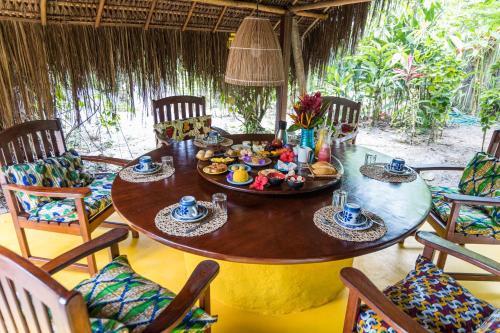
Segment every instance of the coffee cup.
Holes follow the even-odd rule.
[[[152,158],[150,156],[146,155],[144,156],[142,156],[139,160],[139,169],[143,171],[149,171],[153,166]]]
[[[196,200],[194,196],[186,196],[182,197],[179,203],[179,214],[180,214],[182,218],[192,218],[197,216],[198,214],[198,206]]]
[[[391,171],[401,172],[404,170],[405,164],[405,160],[401,158],[394,158],[390,163],[389,167]]]
[[[353,203],[345,203],[344,206],[342,213],[342,218],[344,223],[354,225],[358,224],[358,217],[361,213],[361,209],[360,205]]]

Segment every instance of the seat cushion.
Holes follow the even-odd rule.
[[[199,137],[204,136],[208,134],[211,128],[211,115],[195,117],[178,120],[170,121],[159,123],[154,125],[155,130],[160,139],[167,140],[172,140],[179,141],[186,140]]]
[[[176,295],[169,290],[137,274],[131,267],[125,256],[119,256],[99,271],[97,275],[78,284],[74,289],[82,294],[86,302],[90,317],[112,319],[122,323],[133,333],[142,332],[171,302]],[[193,308],[173,332],[202,332],[217,320],[199,308]]]
[[[483,152],[479,152],[474,157],[467,165],[462,175],[459,185],[460,192],[467,195],[486,197],[500,197],[500,161],[496,157]],[[500,208],[491,206],[482,206],[481,208],[487,212],[495,222],[500,222]]]
[[[96,175],[95,178],[89,186],[91,190],[91,194],[84,198],[85,206],[88,218],[90,219],[103,211],[112,204],[111,199],[111,192],[112,184],[117,174],[102,174],[100,175]],[[69,222],[78,221],[78,215],[76,209],[75,201],[72,199],[64,199],[62,200],[53,200],[42,205],[37,208],[30,213],[30,219],[38,221],[54,221],[66,223]]]
[[[497,309],[496,311],[487,318],[479,328],[474,331],[476,333],[500,332],[500,309]]]
[[[92,333],[128,333],[129,331],[127,327],[121,323],[117,321],[110,319],[94,318],[90,318],[91,329]]]
[[[459,215],[456,221],[456,231],[468,235],[481,235],[493,237],[500,240],[500,223],[494,221],[488,213],[480,208],[466,205],[461,205]],[[451,211],[451,203],[444,201],[444,194],[460,194],[459,190],[455,188],[435,186],[429,186],[432,196],[432,209],[446,224]]]
[[[457,281],[445,273],[426,258],[419,256],[415,268],[401,281],[383,291],[388,298],[403,311],[413,318],[423,327],[431,332],[455,332],[459,333],[472,332],[479,327],[496,309],[488,303],[475,297],[466,289],[457,283]],[[362,305],[355,331],[371,333],[380,332],[396,332],[369,307]]]
[[[83,173],[83,163],[79,154],[74,149],[70,149],[58,157],[50,157],[43,160],[51,168],[47,169],[49,178],[53,181],[51,187],[81,187],[88,186],[92,180],[87,173]]]

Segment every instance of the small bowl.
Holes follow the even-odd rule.
[[[268,174],[267,178],[268,177],[270,185],[275,186],[281,185],[284,181],[285,179],[285,175],[281,173],[274,172],[269,174]]]
[[[297,176],[292,176],[287,178],[287,183],[289,187],[295,190],[302,188],[305,182],[304,180],[299,180],[298,181]]]

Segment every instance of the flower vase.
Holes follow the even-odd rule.
[[[315,143],[315,137],[314,128],[310,128],[306,129],[302,128],[304,129],[301,129],[301,137],[300,146],[307,147],[311,148],[312,151],[310,159],[310,162],[312,162],[315,156],[314,157]]]

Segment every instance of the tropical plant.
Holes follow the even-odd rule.
[[[317,92],[313,94],[306,94],[300,97],[298,101],[293,105],[293,109],[294,113],[290,114],[290,116],[295,123],[289,127],[288,131],[291,132],[295,131],[299,129],[310,129],[316,127],[323,122],[323,116],[327,109],[330,104],[322,101],[321,92]]]

